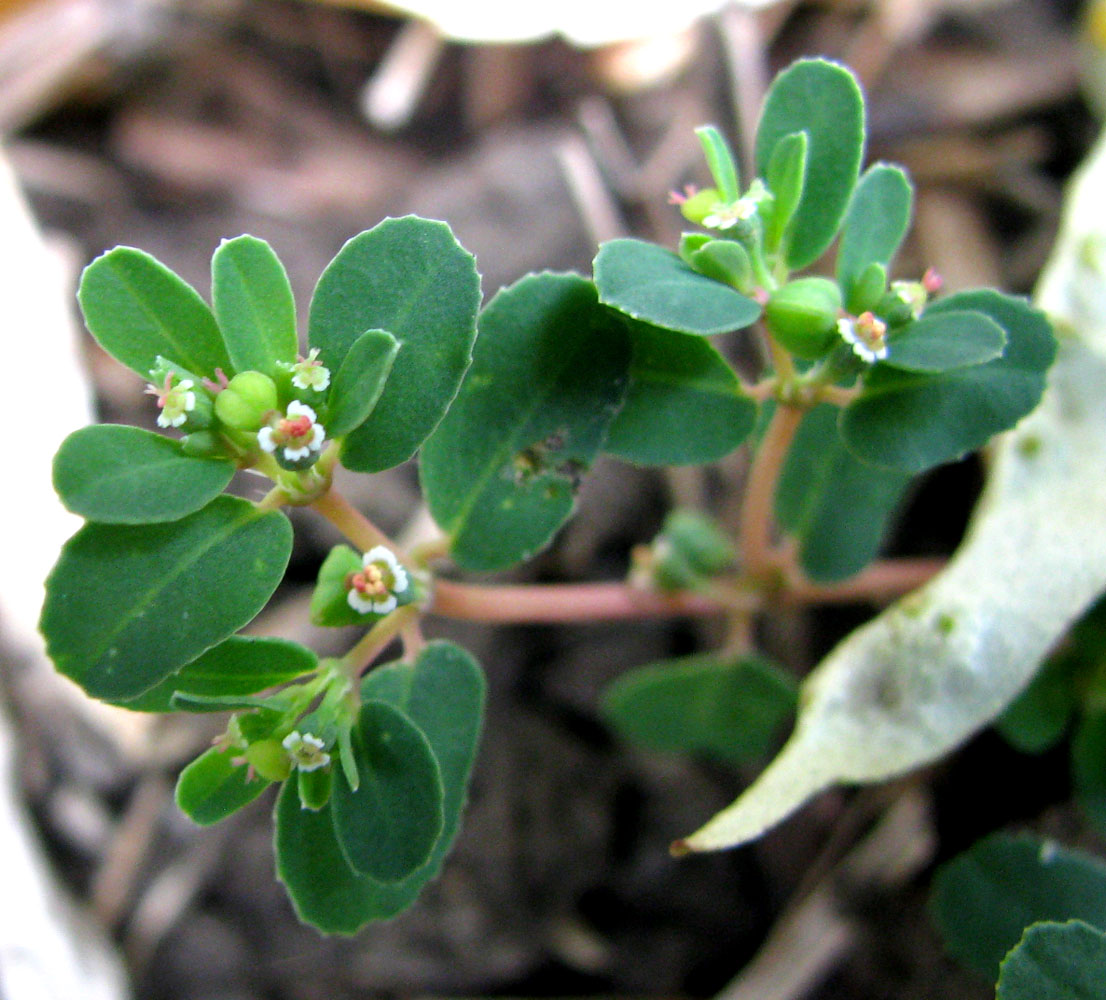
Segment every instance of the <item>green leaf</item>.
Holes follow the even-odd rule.
[[[170,524],[140,525],[86,524],[65,546],[46,584],[46,598],[40,624],[56,667],[94,697],[125,700],[142,693],[254,618],[281,581],[291,550],[291,523],[279,512],[260,512],[249,501],[219,496],[201,510]]]
[[[785,136],[775,143],[767,168],[765,180],[774,200],[769,220],[766,225],[764,237],[766,249],[772,252],[778,248],[801,202],[807,169],[808,137],[806,132],[800,131]]]
[[[370,921],[390,918],[410,906],[426,883],[435,876],[456,835],[481,725],[485,684],[479,667],[465,651],[445,642],[433,642],[425,647],[414,664],[400,663],[374,668],[363,681],[362,697],[387,702],[413,720],[427,738],[439,763],[444,792],[442,832],[426,864],[403,881],[388,886],[353,872],[340,851],[329,809],[317,814],[302,810],[294,788],[285,788],[275,809],[278,876],[287,888],[299,918],[327,933],[352,934]]]
[[[718,129],[713,126],[702,126],[695,129],[695,133],[699,140],[709,169],[722,200],[729,204],[738,199],[740,192],[738,173],[730,148]]]
[[[326,268],[314,292],[309,315],[309,341],[333,373],[340,369],[355,341],[367,330],[388,330],[402,346],[380,399],[368,419],[346,438],[341,462],[355,471],[372,472],[395,466],[409,458],[437,424],[453,398],[471,358],[480,298],[480,283],[473,256],[457,243],[447,224],[410,216],[386,221],[350,240]]]
[[[78,297],[88,329],[107,352],[146,379],[160,355],[196,373],[211,375],[219,367],[229,372],[231,365],[222,336],[210,309],[194,289],[150,255],[131,247],[117,247],[102,255],[85,268],[80,281]]]
[[[167,713],[179,707],[172,698],[177,693],[195,697],[235,697],[255,694],[288,682],[316,669],[318,662],[314,651],[293,642],[276,638],[231,636],[207,651],[136,698],[119,703],[130,710]],[[225,706],[212,705],[199,710],[212,711],[226,710]]]
[[[778,756],[738,800],[676,846],[690,851],[733,847],[761,835],[817,793],[839,784],[881,781],[932,763],[990,724],[1025,687],[1058,640],[1106,588],[1106,535],[1095,512],[1106,508],[1106,394],[1106,313],[1099,306],[1106,294],[1106,151],[1100,149],[1081,174],[1066,213],[1057,252],[1044,276],[1037,300],[1065,331],[1041,406],[993,448],[987,485],[963,545],[946,568],[917,593],[907,596],[841,642],[804,682],[795,732]],[[1047,327],[1040,338],[999,319],[1010,340],[1005,357],[1047,356],[1052,352]],[[1035,364],[1019,364],[1027,383],[1036,378]],[[1015,302],[1018,315],[1028,312],[1035,330],[1038,314]],[[995,293],[973,293],[968,309]]]
[[[443,788],[438,764],[429,743],[417,726],[404,714],[382,701],[363,703],[352,738],[361,786],[354,792],[342,774],[336,778],[333,791],[333,812],[335,828],[343,855],[352,869],[385,883],[400,882],[426,863],[443,827]]]
[[[179,442],[139,428],[121,425],[93,425],[74,432],[65,439],[53,461],[53,484],[67,509],[95,522],[124,524],[141,524],[176,520],[202,508],[228,485],[235,471],[233,464],[223,460],[194,458],[183,454]]]
[[[324,422],[328,435],[333,438],[344,435],[354,430],[368,418],[381,396],[399,349],[399,343],[392,335],[382,330],[369,330],[354,341],[334,377],[329,393],[327,415]]]
[[[913,186],[903,170],[893,165],[878,163],[869,168],[860,179],[852,197],[843,225],[837,259],[836,275],[839,283],[848,299],[855,284],[867,267],[874,262],[888,269],[909,227],[913,200]]]
[[[932,904],[934,918],[940,928],[948,952],[993,982],[1003,958],[1021,937],[1024,928],[1038,921],[1080,919],[1100,928],[1106,927],[1106,864],[1091,855],[1061,847],[1054,842],[1024,835],[1014,836],[999,834],[987,837],[942,867],[936,876]]]
[[[1076,698],[1070,661],[1063,657],[1057,657],[1045,663],[1029,685],[1012,703],[997,720],[996,727],[1004,738],[1019,751],[1030,754],[1039,754],[1053,747],[1064,737],[1076,705]]]
[[[909,474],[867,465],[849,454],[837,430],[838,408],[825,403],[809,412],[802,422],[786,458],[777,487],[775,505],[776,517],[782,528],[798,540],[802,568],[814,581],[829,582],[844,579],[860,571],[877,555],[891,514],[895,511],[911,479]]]
[[[212,296],[214,313],[223,334],[232,366],[238,372],[253,370],[272,376],[278,374],[278,362],[292,363],[296,360],[298,349],[295,302],[285,269],[268,243],[252,236],[245,235],[221,242],[212,259]]]
[[[863,97],[855,79],[845,67],[823,60],[799,60],[776,77],[767,95],[756,138],[757,175],[766,176],[777,145],[794,133],[805,132],[808,140],[805,178],[800,202],[793,218],[786,262],[795,270],[810,265],[830,246],[840,226],[858,179],[865,138]]]
[[[196,823],[205,826],[215,824],[254,800],[269,786],[270,782],[260,777],[247,778],[247,768],[243,762],[231,763],[241,759],[241,750],[233,747],[228,749],[211,748],[186,767],[179,777],[176,788],[176,801],[179,808]]]
[[[758,405],[744,393],[735,372],[711,344],[701,338],[674,333],[632,321],[628,325],[633,347],[629,384],[623,406],[611,425],[604,450],[622,459],[642,464],[671,465],[712,462],[731,452],[749,435],[756,421]]]
[[[889,340],[889,355],[882,364],[893,368],[920,373],[938,374],[985,363],[1001,356],[1006,345],[1006,334],[1000,326],[983,313],[968,311],[951,311],[934,314],[930,313],[911,323]]]
[[[420,468],[424,492],[434,519],[452,538],[451,556],[463,567],[475,570],[497,569],[527,558],[546,544],[571,512],[580,479],[594,460],[624,392],[630,347],[620,319],[598,306],[592,284],[576,275],[546,273],[528,276],[497,294],[482,314],[475,358],[455,403],[422,452]]]
[[[983,313],[1005,331],[1008,343],[1001,358],[934,376],[897,370],[885,364],[874,365],[864,377],[862,394],[842,414],[840,428],[848,447],[860,460],[913,473],[956,459],[986,443],[995,434],[1008,429],[1035,407],[1044,388],[1046,372],[1055,354],[1055,342],[1047,318],[1023,301],[988,289],[956,294],[929,307],[922,321],[965,311]]]
[[[735,657],[709,654],[643,666],[622,676],[608,689],[603,698],[603,714],[622,737],[657,751],[703,753],[734,763],[745,763],[767,753],[785,720],[795,711],[797,687],[793,679],[765,660],[755,656]]]
[[[1087,714],[1080,720],[1073,737],[1071,749],[1072,757],[1072,776],[1076,800],[1086,816],[1101,834],[1106,834],[1106,711],[1099,710]]]
[[[1020,942],[1003,961],[997,987],[996,1000],[1102,1000],[1106,981],[1106,935],[1079,920],[1065,923],[1044,922],[1027,928]]]
[[[600,301],[626,315],[661,328],[694,335],[711,335],[742,329],[754,323],[760,317],[761,309],[756,302],[733,289],[694,271],[676,254],[654,244],[632,239],[618,239],[602,244],[594,262],[595,281]]]

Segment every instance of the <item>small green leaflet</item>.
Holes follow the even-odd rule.
[[[610,428],[604,451],[620,458],[642,464],[675,465],[716,461],[737,447],[754,428],[758,405],[744,393],[735,372],[710,343],[702,338],[678,334],[633,321],[627,321],[634,349],[625,401]]]
[[[385,702],[370,701],[363,704],[351,737],[361,785],[354,792],[342,773],[336,777],[333,792],[333,812],[335,829],[343,856],[354,871],[385,883],[399,882],[425,864],[441,832],[443,788],[437,760],[425,736],[409,718]]]
[[[1043,391],[1046,373],[1055,355],[1056,345],[1047,318],[1024,301],[989,289],[955,294],[928,307],[921,322],[927,322],[956,313],[981,313],[1004,331],[1008,342],[1001,356],[985,363],[958,368],[935,375],[897,370],[886,364],[875,364],[864,377],[862,394],[842,412],[839,427],[848,447],[862,461],[915,473],[958,458],[986,443],[995,434],[1010,428],[1036,405]]]
[[[376,405],[384,388],[399,349],[399,344],[392,335],[382,330],[369,330],[354,341],[333,378],[327,401],[327,410],[324,422],[329,436],[338,437],[353,431],[367,419]]]
[[[172,699],[175,693],[203,697],[251,695],[288,682],[314,670],[319,665],[315,653],[308,648],[287,640],[264,637],[231,636],[207,651],[136,698],[119,704],[134,711],[169,712],[177,709]],[[226,709],[213,704],[206,710],[215,711]]]
[[[255,799],[269,786],[270,782],[258,777],[249,777],[246,765],[240,761],[241,751],[234,747],[223,749],[213,747],[196,759],[182,771],[176,786],[176,801],[179,808],[196,823],[205,826],[217,823]]]
[[[938,374],[979,365],[1002,356],[1007,340],[1003,328],[983,313],[965,310],[930,312],[890,338],[888,357],[880,363],[893,368],[919,373]]]
[[[428,881],[436,875],[457,831],[480,731],[485,685],[480,668],[465,651],[449,643],[431,642],[413,663],[397,663],[373,669],[363,681],[362,694],[367,699],[384,701],[405,714],[423,731],[438,761],[444,791],[442,832],[426,864],[401,882],[387,885],[352,871],[343,855],[335,834],[331,807],[317,813],[302,809],[294,786],[289,782],[283,791],[275,809],[277,870],[301,919],[325,933],[353,934],[369,921],[389,919],[410,906]]]
[[[87,426],[66,437],[53,461],[53,484],[67,509],[92,521],[121,524],[135,524],[174,521],[198,510],[223,491],[236,470],[230,461],[194,458],[184,454],[176,441],[136,427],[111,424]]]
[[[500,569],[527,558],[543,547],[572,512],[576,490],[599,450],[624,393],[630,350],[621,319],[598,306],[593,285],[577,275],[545,273],[527,277],[497,294],[482,313],[475,358],[455,403],[421,452],[420,471],[424,492],[434,519],[452,538],[451,554],[461,566],[475,570]]]
[[[801,565],[811,578],[822,583],[844,579],[860,571],[877,555],[891,517],[912,478],[910,474],[860,463],[845,447],[837,429],[838,408],[825,403],[806,414],[787,455],[778,483],[775,504],[776,516],[782,528],[798,540]]]
[[[386,330],[402,345],[381,396],[368,419],[351,433],[343,447],[342,463],[355,471],[372,472],[389,468],[408,459],[440,420],[458,388],[471,357],[480,298],[480,282],[473,256],[461,247],[446,224],[411,216],[387,220],[348,241],[322,274],[311,301],[309,319],[309,344],[321,349],[321,357],[332,373],[340,370],[355,341],[368,330]]]
[[[606,692],[603,699],[603,714],[623,737],[648,748],[661,751],[703,753],[734,763],[746,763],[768,752],[782,725],[795,710],[797,685],[791,677],[758,656],[728,657],[714,653],[642,666],[620,677]]]
[[[694,271],[676,254],[654,244],[632,239],[618,239],[602,244],[594,262],[595,282],[601,302],[634,319],[676,332],[705,336],[743,329],[756,321],[761,313],[761,307],[754,301],[730,287]]]
[[[1018,942],[1024,928],[1037,921],[1079,919],[1106,930],[1106,863],[1084,852],[1066,849],[1051,841],[1025,835],[994,834],[982,840],[941,868],[934,882],[933,914],[949,952],[985,977],[993,981],[1004,956]]]
[[[298,348],[295,302],[285,269],[271,247],[263,240],[247,235],[223,241],[212,257],[212,296],[214,313],[222,332],[234,371],[255,370],[271,376],[278,375],[278,362],[292,363],[296,360]]]
[[[1065,923],[1045,922],[1028,927],[1020,942],[1003,961],[997,987],[996,1000],[1102,1000],[1106,981],[1106,934],[1080,921],[1070,921]]]
[[[132,247],[116,247],[97,258],[83,271],[77,296],[89,331],[108,353],[146,379],[160,356],[201,375],[213,375],[217,367],[229,373],[233,370],[221,333],[209,307],[192,287],[147,253]]]
[[[893,165],[878,163],[871,166],[861,178],[853,194],[842,229],[836,267],[837,279],[848,300],[855,283],[872,262],[880,263],[887,271],[909,227],[913,197],[913,188],[903,169]]]
[[[95,697],[118,700],[136,697],[253,619],[280,583],[291,551],[292,533],[288,519],[278,512],[260,512],[246,500],[223,496],[181,520],[167,524],[135,525],[86,524],[65,546],[46,584],[46,598],[40,624],[56,667]]]
[[[799,60],[775,78],[766,98],[756,137],[756,159],[758,176],[767,176],[777,144],[798,132],[807,134],[806,172],[800,201],[793,217],[787,245],[787,262],[794,270],[809,266],[830,246],[840,226],[857,181],[865,142],[864,104],[859,86],[847,68],[824,60]]]

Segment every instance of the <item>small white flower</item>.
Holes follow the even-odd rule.
[[[711,213],[702,219],[703,227],[723,230],[728,229],[741,222],[751,219],[757,212],[758,208],[757,203],[753,198],[744,197],[730,204],[720,203],[713,206]]]
[[[383,545],[372,548],[362,556],[363,571],[351,575],[348,580],[350,589],[347,594],[347,600],[351,607],[360,613],[388,614],[398,606],[397,595],[408,588],[408,574],[392,552]]]
[[[291,731],[282,741],[282,745],[289,754],[293,763],[299,770],[309,772],[325,766],[330,762],[331,757],[324,749],[326,742],[310,733],[301,733],[297,731]]]
[[[293,401],[287,406],[286,416],[259,430],[257,436],[260,447],[267,452],[275,454],[279,448],[284,461],[295,462],[308,458],[312,452],[319,452],[325,441],[325,430],[317,421],[316,413],[312,408],[298,401]]]
[[[295,364],[289,367],[293,374],[292,383],[297,389],[321,391],[325,390],[330,384],[330,371],[318,360],[319,348],[312,348],[306,358],[301,356]]]
[[[163,428],[178,428],[185,423],[188,414],[196,408],[196,394],[193,390],[194,384],[191,379],[182,379],[175,387],[173,384],[174,374],[168,373],[161,388],[149,384],[145,393],[155,395],[160,412],[157,418],[157,425]]]
[[[851,345],[854,353],[868,364],[888,358],[889,349],[885,339],[886,324],[869,311],[855,318],[843,317],[837,321],[837,329],[842,338]]]

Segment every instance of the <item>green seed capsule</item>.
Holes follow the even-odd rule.
[[[253,767],[256,773],[266,780],[272,782],[284,781],[291,774],[292,766],[288,753],[276,739],[264,739],[251,744],[246,748],[245,755],[247,760]]]
[[[837,284],[828,279],[819,277],[806,277],[790,282],[772,294],[765,308],[765,318],[770,331],[780,345],[797,357],[806,360],[814,360],[824,355],[837,340],[836,325],[841,308],[841,297]]]
[[[274,380],[259,372],[249,371],[235,375],[217,396],[215,402],[215,414],[223,424],[236,430],[255,431],[261,427],[267,414],[277,408],[277,392]]]

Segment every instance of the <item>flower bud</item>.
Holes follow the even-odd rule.
[[[834,281],[819,277],[805,277],[791,282],[772,293],[765,308],[765,318],[770,331],[780,345],[801,359],[814,360],[825,354],[836,341],[836,324],[841,308],[840,290]]]
[[[245,757],[256,773],[266,780],[272,782],[284,781],[291,774],[292,764],[289,754],[277,739],[264,739],[249,745],[245,751]]]
[[[247,371],[235,375],[217,396],[215,402],[215,414],[223,424],[233,429],[247,431],[257,431],[265,421],[267,415],[278,407],[276,384],[268,376],[256,371]]]

